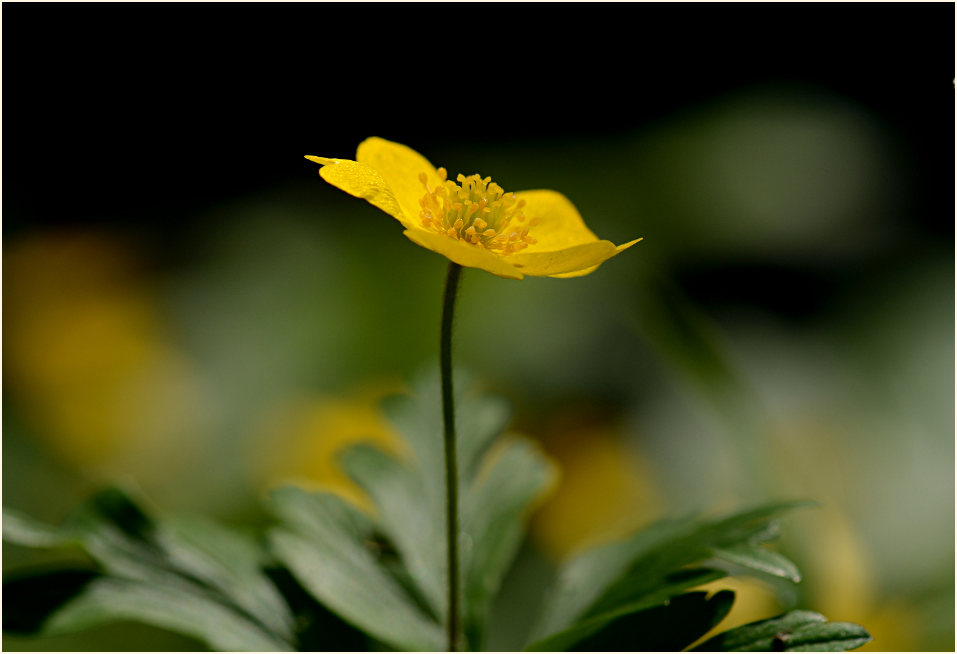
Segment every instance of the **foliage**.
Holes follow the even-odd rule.
[[[4,511],[3,540],[26,547],[80,549],[92,563],[25,573],[5,581],[4,630],[21,633],[58,634],[120,619],[146,622],[201,639],[214,649],[263,651],[368,649],[441,650],[447,609],[444,528],[444,488],[439,380],[432,374],[415,381],[412,394],[390,397],[382,408],[409,448],[394,456],[365,444],[342,452],[342,465],[370,498],[374,511],[367,513],[334,494],[284,487],[271,492],[266,504],[276,521],[260,539],[199,517],[155,519],[129,494],[117,488],[102,489],[55,529],[14,512]],[[709,594],[694,588],[734,573],[798,582],[800,574],[792,562],[767,547],[780,514],[807,503],[775,504],[716,519],[695,516],[661,521],[626,538],[585,552],[564,565],[533,630],[528,650],[679,650],[691,647],[726,616],[735,598],[731,590]],[[461,382],[457,400],[464,636],[469,649],[481,649],[486,638],[489,608],[523,541],[525,518],[556,478],[554,467],[531,441],[514,434],[501,435],[511,415],[505,401],[473,392]],[[753,649],[842,650],[860,646],[871,638],[857,624],[829,623],[816,613],[795,610],[781,617],[734,629],[709,639],[699,648],[730,651]]]
[[[2,535],[7,542],[36,547],[79,547],[97,564],[95,568],[71,568],[27,573],[3,585],[8,605],[29,608],[3,614],[5,631],[28,632],[37,630],[49,635],[71,632],[108,621],[133,620],[154,624],[204,640],[212,647],[225,650],[290,650],[295,637],[291,609],[264,572],[263,551],[250,539],[202,518],[154,521],[122,490],[110,487],[94,495],[55,530],[4,510]]]

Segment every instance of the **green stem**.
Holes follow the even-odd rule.
[[[450,262],[445,288],[442,315],[440,343],[440,366],[442,393],[447,511],[448,577],[448,619],[447,623],[448,651],[452,652],[457,650],[459,626],[459,569],[457,537],[458,527],[458,497],[457,450],[456,446],[451,347],[454,306],[462,268],[458,263]]]

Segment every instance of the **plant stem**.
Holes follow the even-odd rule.
[[[447,622],[448,644],[448,651],[452,652],[457,650],[459,626],[459,612],[458,601],[459,597],[458,526],[458,493],[457,454],[455,426],[451,347],[454,306],[462,268],[458,263],[450,262],[445,286],[441,324],[440,349],[440,368],[442,391],[447,512],[448,578],[448,618]]]

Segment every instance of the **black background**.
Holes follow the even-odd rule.
[[[314,151],[349,158],[360,140],[375,133],[426,151],[431,143],[522,142],[616,134],[743,85],[770,80],[798,81],[835,91],[875,111],[910,149],[923,210],[909,219],[930,236],[952,238],[951,62],[954,49],[951,4],[649,4],[140,4],[5,4],[3,74],[4,234],[32,226],[68,223],[120,223],[166,233],[214,204],[314,172],[301,154]]]

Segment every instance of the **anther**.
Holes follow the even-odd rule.
[[[458,239],[500,255],[509,255],[538,242],[528,235],[528,228],[536,224],[538,219],[530,221],[527,227],[510,229],[509,225],[516,219],[523,224],[527,218],[519,209],[527,204],[513,193],[507,193],[489,177],[482,177],[477,174],[467,176],[460,174],[456,176],[457,184],[449,180],[447,169],[439,168],[434,172],[441,182],[434,187],[429,186],[430,173],[422,172],[417,176],[427,192],[418,200],[422,209],[419,215],[423,228]]]

